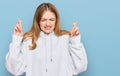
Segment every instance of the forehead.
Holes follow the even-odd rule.
[[[56,17],[54,13],[48,10],[44,12],[42,16],[42,18],[55,18]]]

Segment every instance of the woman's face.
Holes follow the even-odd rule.
[[[43,32],[47,34],[51,33],[54,29],[55,28],[56,18],[55,14],[52,12],[48,10],[44,12],[42,17],[41,18],[40,23],[40,27]]]

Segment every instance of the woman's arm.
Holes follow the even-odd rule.
[[[74,75],[76,75],[86,70],[87,69],[87,65],[88,61],[87,63],[87,57],[85,49],[81,41],[81,36],[78,29],[77,24],[77,22],[76,22],[74,23],[73,24],[73,28],[72,28],[69,42],[69,50],[72,61],[72,62],[74,69]]]
[[[13,39],[11,44],[10,42],[9,51],[6,56],[6,64],[5,64],[8,71],[14,75],[21,75],[25,72],[25,68],[26,64],[25,65],[24,55],[21,49],[21,43],[22,37],[21,36],[17,36],[13,35]]]
[[[22,43],[21,45],[23,32],[22,29],[22,23],[20,19],[19,18],[18,22],[14,28],[13,33],[12,43],[10,43],[9,50],[9,51],[6,56],[6,64],[5,64],[8,71],[14,75],[20,75],[25,72],[25,62],[24,58],[25,60],[24,55],[21,48],[22,48]]]
[[[82,72],[86,71],[87,67],[87,57],[85,49],[80,39],[81,39],[79,34],[78,36],[70,38],[70,41],[69,50],[72,61],[74,69],[74,75],[76,75]]]

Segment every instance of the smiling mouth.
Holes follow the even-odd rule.
[[[51,26],[46,26],[44,27],[46,30],[50,30],[51,28]]]

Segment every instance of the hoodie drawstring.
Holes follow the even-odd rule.
[[[50,62],[52,62],[53,60],[52,52],[53,54],[52,47],[53,49],[52,44],[52,39],[53,39],[51,35],[49,36],[50,38],[50,46],[49,44],[50,48],[50,58],[47,57],[49,51],[46,50],[48,49],[47,42],[47,36],[43,37],[46,39],[44,39],[45,47],[45,71],[48,72],[48,68],[47,64],[50,59]]]
[[[50,36],[50,44],[51,42],[50,46],[51,44],[50,49],[50,55],[51,61],[50,59],[51,63],[53,61],[52,56],[53,51],[52,46],[53,42],[52,44],[52,36]]]

